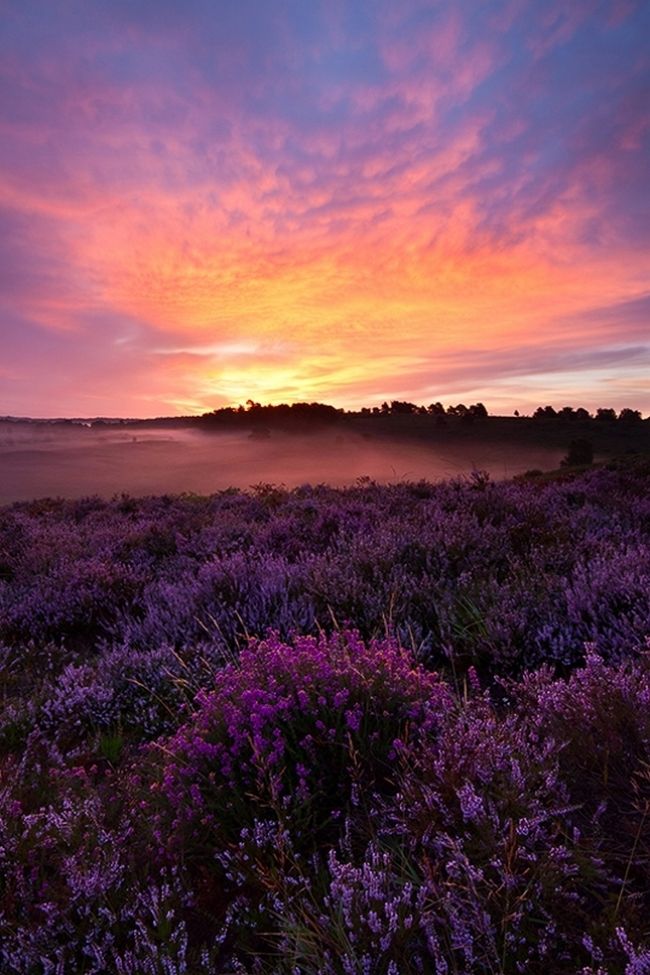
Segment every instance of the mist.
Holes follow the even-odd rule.
[[[361,477],[384,483],[425,479],[435,481],[470,473],[475,469],[486,470],[494,480],[507,478],[531,468],[549,469],[557,467],[563,452],[543,447],[509,446],[502,443],[436,445],[368,438],[351,431],[330,430],[302,435],[274,432],[268,440],[256,440],[243,433],[218,433],[173,429],[60,427],[47,425],[0,423],[0,504],[45,497],[78,498],[95,494],[107,498],[124,493],[138,495],[191,492],[207,494],[231,487],[246,489],[263,482],[291,487],[306,483],[342,486],[354,484]]]

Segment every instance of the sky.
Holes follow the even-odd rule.
[[[385,399],[451,403],[483,401],[491,412],[531,411],[539,404],[650,409],[650,4],[633,0],[526,0],[434,2],[399,0],[0,0],[0,414],[43,416],[147,416],[195,413],[242,402],[321,401],[348,408],[378,405]]]

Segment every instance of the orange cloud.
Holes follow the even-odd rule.
[[[638,387],[633,362],[618,352],[636,348],[638,323],[622,319],[591,320],[590,309],[617,309],[646,295],[650,263],[641,201],[648,124],[640,91],[644,61],[628,25],[637,8],[605,21],[584,4],[567,13],[560,4],[503,4],[485,13],[463,3],[447,11],[379,3],[373,15],[310,8],[301,27],[271,7],[254,22],[233,11],[216,25],[197,6],[190,15],[149,9],[146,2],[104,24],[105,38],[93,22],[38,25],[16,13],[10,26],[17,34],[3,68],[14,102],[0,126],[6,311],[6,328],[27,329],[34,346],[77,370],[68,386],[88,384],[80,350],[95,363],[87,400],[130,376],[129,406],[150,412],[205,408],[238,399],[323,399],[350,405],[388,395],[439,397],[447,390],[489,400],[485,363],[493,370],[495,396],[513,402],[537,381],[563,393],[567,374],[560,359],[600,343],[607,365],[573,364],[599,390],[616,368],[627,370],[627,392]],[[585,59],[585,44],[601,58]]]

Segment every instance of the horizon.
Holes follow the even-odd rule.
[[[248,404],[254,401],[246,400],[195,413],[179,414],[161,414],[146,416],[130,416],[113,414],[77,415],[64,415],[56,413],[48,415],[30,415],[0,414],[0,422],[65,422],[80,423],[98,421],[122,423],[188,419],[193,420],[221,411],[232,411],[244,415],[250,412]],[[586,407],[564,403],[561,407],[546,403],[540,403],[529,413],[523,413],[517,410],[507,413],[497,413],[485,407],[487,412],[485,418],[500,419],[532,419],[537,410],[552,408],[559,414],[562,409],[581,410]],[[400,411],[382,410],[383,404],[365,405],[352,408],[334,407],[339,413],[350,415],[398,415]],[[650,412],[647,416],[642,410],[632,407],[615,408],[611,406],[598,407],[592,411],[587,410],[590,419],[596,419],[596,414],[600,409],[613,410],[616,420],[620,419],[620,414],[626,410],[638,413],[641,420],[650,420]],[[305,405],[306,402],[297,400],[292,403],[281,402],[252,404],[265,410],[286,406]],[[442,405],[445,416],[454,415],[448,411],[464,404],[469,410],[473,404],[442,403],[438,400],[435,405]],[[419,412],[435,404],[407,403],[416,408],[410,415],[424,415]],[[332,407],[333,403],[313,402],[306,405]],[[390,407],[393,401],[386,401]],[[475,405],[486,406],[480,402]]]
[[[571,4],[502,0],[478,8],[470,3],[314,2],[208,4],[204,0],[99,4],[9,0],[4,6],[0,51],[1,197],[0,414],[25,419],[186,417],[236,404],[240,388],[256,401],[325,402],[349,411],[387,401],[486,403],[491,415],[531,414],[538,405],[650,410],[650,203],[647,191],[650,138],[649,6],[635,0]]]

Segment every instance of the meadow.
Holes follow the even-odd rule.
[[[650,965],[650,466],[631,461],[582,472],[497,482],[481,472],[435,484],[407,480],[380,485],[365,477],[352,487],[260,485],[213,494],[22,501],[0,510],[0,971],[22,975],[202,975],[224,972],[269,975],[542,975],[643,975]]]

